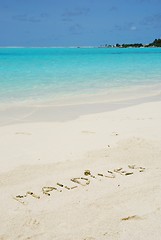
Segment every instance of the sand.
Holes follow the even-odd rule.
[[[29,239],[40,240],[102,240],[106,239],[133,240],[161,240],[161,230],[161,113],[161,101],[154,100],[143,103],[136,102],[102,112],[81,114],[70,119],[50,121],[42,118],[39,122],[37,116],[34,120],[30,118],[26,121],[5,122],[4,117],[0,129],[0,204],[1,211],[0,218],[0,240],[25,240]]]

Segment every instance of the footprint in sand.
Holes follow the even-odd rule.
[[[87,134],[94,134],[96,132],[90,131],[82,131],[82,133]]]
[[[26,222],[24,225],[30,227],[35,228],[39,226],[40,224],[40,223],[37,219],[31,218],[27,221]]]
[[[33,135],[29,132],[17,132],[14,134],[19,135]]]
[[[84,240],[95,240],[95,238],[91,237],[87,237],[87,238],[82,239]]]
[[[6,237],[8,236],[2,235],[0,236],[0,240],[8,240],[10,238]]]
[[[30,236],[26,236],[26,237],[23,235],[16,236],[18,237],[15,239],[26,240],[34,240],[38,239],[36,240],[40,239],[40,236],[43,236],[45,234],[43,233],[37,233],[39,234],[35,234]],[[43,239],[44,239],[45,238],[43,238]],[[41,238],[41,239],[42,239],[42,238]]]

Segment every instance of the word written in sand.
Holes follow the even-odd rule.
[[[100,177],[107,178],[115,178],[117,174],[119,174],[123,176],[129,176],[134,174],[135,173],[131,170],[137,170],[140,172],[144,172],[145,170],[145,168],[141,167],[137,167],[134,165],[128,165],[128,167],[130,170],[131,171],[126,171],[122,168],[118,168],[111,171],[112,170],[108,170],[105,174],[101,173],[99,173],[95,175],[92,174],[90,170],[85,170],[84,172],[84,176],[86,177],[78,177],[72,178],[69,180],[73,183],[78,184],[70,187],[61,183],[57,182],[56,185],[57,186],[43,186],[42,189],[42,193],[45,195],[50,196],[52,191],[62,192],[64,188],[65,189],[68,190],[72,190],[78,187],[79,185],[84,187],[90,184],[91,182],[90,178],[95,179],[99,179]],[[18,195],[15,197],[12,198],[23,204],[25,204],[25,202],[23,200],[29,196],[30,196],[36,199],[40,199],[40,196],[30,191],[27,191],[26,194],[22,195]]]

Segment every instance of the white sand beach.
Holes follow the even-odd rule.
[[[39,114],[33,119],[29,117],[27,121],[16,121],[16,116],[14,123],[10,121],[6,122],[5,108],[1,113],[0,142],[0,206],[1,210],[0,219],[0,240],[85,240],[103,240],[107,239],[114,240],[161,240],[161,234],[161,116],[161,101],[153,98],[153,101],[141,102],[135,102],[112,108],[107,112],[105,107],[102,111],[76,114],[73,118],[62,121],[58,119],[47,121],[47,117],[50,113],[49,108],[39,121]]]

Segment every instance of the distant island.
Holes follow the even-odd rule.
[[[161,47],[161,39],[155,39],[152,43],[146,44],[139,43],[127,44],[120,44],[118,43],[114,45],[107,45],[109,44],[102,45],[99,47],[106,48],[136,48],[151,47]]]

